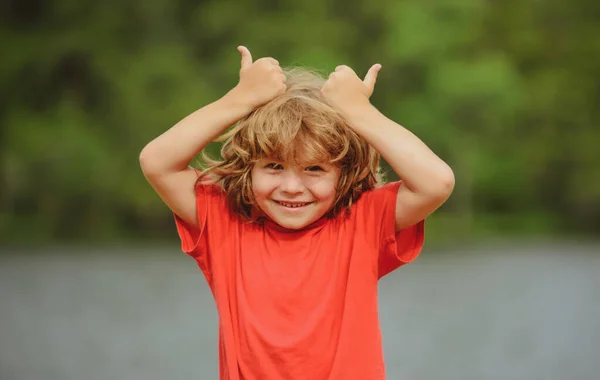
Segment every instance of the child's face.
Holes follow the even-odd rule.
[[[333,205],[336,193],[336,187],[340,174],[340,169],[336,166],[323,164],[306,166],[273,161],[264,159],[257,162],[252,169],[252,181],[253,193],[258,206],[266,216],[281,226],[290,229],[300,229],[316,221],[328,212]]]

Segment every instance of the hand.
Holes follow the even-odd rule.
[[[239,46],[238,50],[241,54],[241,60],[240,79],[233,91],[234,93],[250,103],[252,109],[256,108],[270,101],[279,95],[285,92],[287,88],[286,83],[286,78],[278,61],[273,58],[261,58],[253,62],[250,51],[245,46]]]
[[[343,65],[336,67],[335,71],[331,74],[321,90],[326,101],[334,108],[343,114],[353,111],[362,106],[369,105],[370,103],[369,99],[373,93],[378,73],[381,68],[381,64],[375,64],[369,69],[363,81],[357,75],[350,67]]]

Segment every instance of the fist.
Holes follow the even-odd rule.
[[[286,78],[278,61],[273,58],[261,58],[253,62],[250,51],[245,46],[241,46],[237,48],[241,55],[241,60],[240,79],[238,84],[235,89],[238,94],[251,104],[252,108],[256,108],[270,101],[279,95],[285,92],[287,88],[286,83]]]
[[[350,111],[362,106],[369,104],[369,99],[374,91],[377,75],[382,66],[378,64],[371,66],[363,81],[357,75],[350,67],[343,65],[336,67],[335,71],[330,74],[321,91],[326,101],[334,108],[343,113]]]

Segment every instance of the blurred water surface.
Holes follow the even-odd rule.
[[[383,279],[380,284],[381,319],[388,379],[600,379],[600,245],[567,243],[540,244],[510,244],[437,252],[426,249],[418,260]],[[168,247],[136,248],[50,248],[47,252],[15,249],[0,255],[0,379],[4,380],[209,379],[218,379],[217,316],[211,294],[199,270],[175,245]]]

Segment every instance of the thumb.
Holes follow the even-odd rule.
[[[241,54],[241,68],[243,69],[251,66],[252,64],[252,57],[250,51],[244,46],[238,46],[238,50]]]
[[[377,77],[378,73],[382,67],[380,64],[374,64],[368,71],[363,81],[363,82],[367,87],[369,90],[370,95],[373,92]]]

